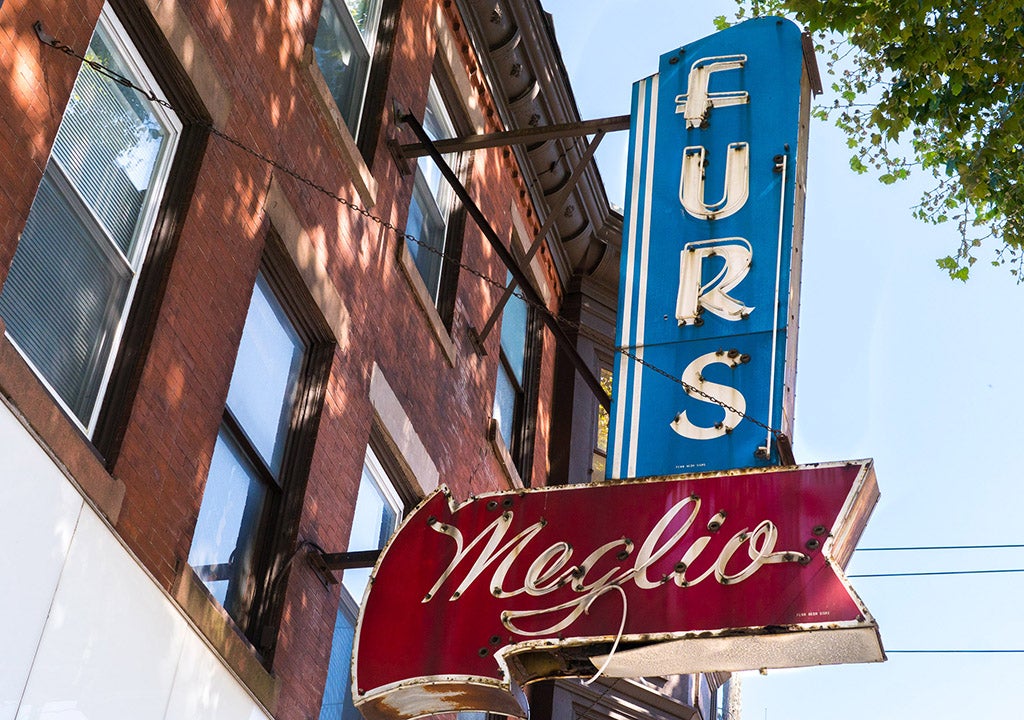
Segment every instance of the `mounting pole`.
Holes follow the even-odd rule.
[[[560,190],[561,196],[559,200],[553,204],[543,224],[537,233],[534,241],[523,259],[523,264],[528,266],[543,243],[546,236],[555,223],[555,219],[564,207],[572,191],[578,183],[587,165],[593,157],[599,144],[605,133],[603,129],[598,131],[574,169],[564,187]],[[489,335],[516,287],[514,277],[499,300],[490,317],[477,335],[477,347],[482,352],[484,343]]]
[[[440,171],[496,253],[508,269],[529,303],[544,308],[543,300],[501,240],[461,181],[447,163],[418,120],[410,113],[398,111],[398,121],[410,127]],[[605,410],[610,411],[610,398],[553,315],[542,311],[539,316],[553,336],[557,345],[564,351],[582,378]]]

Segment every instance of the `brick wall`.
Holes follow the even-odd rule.
[[[346,313],[334,325],[345,329],[335,352],[296,540],[313,540],[330,551],[345,548],[363,458],[374,417],[368,395],[373,363],[378,364],[438,469],[457,497],[505,487],[507,481],[486,439],[497,368],[499,332],[491,333],[486,357],[474,353],[468,328],[483,326],[501,292],[468,272],[460,274],[451,337],[456,352],[453,365],[446,359],[396,260],[400,237],[214,135],[199,160],[195,189],[184,213],[160,304],[154,311],[151,339],[141,362],[119,452],[106,460],[113,482],[124,484],[123,504],[107,513],[124,541],[169,592],[187,558],[249,298],[271,223],[265,205],[270,183],[277,183],[295,213],[323,273],[332,282]],[[209,72],[224,93],[215,99],[228,110],[209,108],[218,128],[345,198],[357,199],[357,191],[304,74],[303,49],[314,37],[319,3],[264,4],[241,0],[151,4],[158,12],[155,20],[142,2],[123,1],[152,25],[175,33],[169,45],[199,85]],[[99,2],[63,4],[9,0],[0,9],[0,57],[9,71],[1,82],[10,101],[0,104],[0,281],[5,277],[78,67],[76,60],[38,43],[31,24],[38,19],[54,35],[81,53],[101,11]],[[304,562],[294,562],[288,571],[286,596],[272,669],[279,681],[278,718],[317,717],[340,590],[326,589]],[[405,0],[402,4],[385,106],[393,99],[421,116],[436,45],[435,25],[448,28],[470,81],[490,131],[499,130],[496,111],[457,10],[448,0]],[[505,149],[475,152],[467,184],[500,237],[511,237],[513,202],[534,232],[537,220],[514,156]],[[369,168],[379,187],[371,213],[404,226],[412,179],[400,173],[382,139]],[[551,336],[544,331],[533,476],[535,484],[545,479],[555,348]],[[506,271],[475,226],[468,220],[462,262],[501,281]],[[555,309],[562,294],[546,249],[540,257]],[[380,136],[413,140],[410,132],[384,122]],[[48,404],[46,392],[34,389],[30,405]],[[183,46],[203,56],[199,66]],[[56,431],[39,429],[45,442]]]

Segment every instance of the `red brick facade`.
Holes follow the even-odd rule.
[[[441,27],[473,91],[461,100],[484,118],[486,132],[505,130],[459,10],[451,0],[402,0],[375,153],[367,168],[377,187],[372,206],[360,194],[309,80],[305,48],[313,42],[320,2],[257,3],[246,0],[122,0],[113,4],[129,26],[147,28],[148,57],[163,57],[194,85],[214,128],[384,220],[369,219],[214,133],[194,157],[194,187],[175,212],[176,236],[158,274],[155,306],[134,309],[148,330],[137,362],[126,375],[132,382],[113,452],[106,455],[60,410],[6,338],[0,352],[0,387],[161,586],[178,598],[225,400],[250,296],[269,235],[291,235],[283,244],[314,259],[298,273],[327,280],[341,302],[339,315],[326,319],[338,335],[293,546],[309,540],[333,552],[346,546],[364,454],[376,420],[369,393],[376,364],[441,476],[457,497],[510,486],[488,437],[498,362],[498,331],[488,337],[486,356],[475,352],[469,330],[484,325],[501,291],[470,272],[460,271],[450,336],[455,356],[449,360],[400,265],[399,252],[405,241],[385,223],[404,227],[412,186],[389,151],[386,140],[412,141],[412,134],[392,120],[393,101],[421,117]],[[0,9],[0,55],[6,68],[0,124],[0,282],[6,276],[80,63],[37,40],[34,22],[79,54],[85,50],[100,13],[101,2],[52,3],[29,0],[6,0]],[[300,554],[286,569],[284,602],[269,670],[276,686],[265,703],[280,718],[316,718],[325,680],[339,586],[325,587]],[[512,238],[514,207],[533,234],[540,227],[522,167],[513,152],[499,148],[474,152],[466,184],[501,239]],[[547,478],[556,353],[553,337],[543,332],[531,477],[536,485]],[[501,283],[507,271],[476,227],[467,220],[461,263]],[[547,247],[537,256],[551,311],[557,312],[565,292]],[[273,190],[298,220],[299,228],[278,227],[268,205]],[[236,651],[223,651],[244,681],[252,662],[234,659]]]
[[[448,67],[473,134],[496,132],[527,124],[569,122],[576,111],[566,90],[538,112],[503,94],[487,32],[503,32],[510,19],[474,0],[385,0],[395,22],[382,77],[363,109],[376,136],[352,138],[321,91],[312,52],[321,3],[236,0],[109,0],[136,47],[185,125],[168,192],[127,323],[134,329],[121,344],[96,431],[85,429],[60,405],[8,336],[0,337],[0,393],[125,545],[274,717],[304,719],[319,716],[340,587],[323,583],[306,559],[310,542],[332,553],[346,549],[366,450],[373,437],[413,502],[423,493],[409,478],[401,447],[422,448],[440,479],[457,497],[514,487],[516,474],[491,438],[501,327],[495,327],[478,353],[473,333],[487,323],[501,294],[507,270],[476,224],[466,219],[451,318],[443,318],[421,297],[402,234],[413,190],[412,161],[398,162],[388,143],[415,141],[412,132],[394,119],[397,106],[422,119],[431,75],[439,64]],[[215,601],[198,591],[188,560],[254,282],[267,256],[284,259],[298,295],[319,313],[334,342],[304,483],[276,541],[288,549],[278,559],[272,582],[282,594],[262,656]],[[0,3],[0,59],[5,65],[0,116],[0,284],[6,279],[82,62],[39,41],[34,25],[79,56],[85,52],[105,4],[97,0],[72,3],[8,0]],[[565,363],[550,331],[539,330],[531,389],[532,443],[523,476],[531,484],[585,480],[590,471],[596,401]],[[597,297],[613,318],[617,261],[615,224],[593,169],[584,201],[565,208],[563,221],[584,223],[563,245],[557,229],[525,269],[555,315],[566,306],[579,321]],[[500,147],[468,153],[462,178],[505,246],[529,246],[550,209],[540,201],[552,197],[522,148]],[[573,334],[595,372],[611,355]],[[571,139],[554,149],[566,177],[580,145]],[[528,9],[531,36],[550,44],[537,5]],[[565,81],[558,72],[545,74],[542,91]],[[380,381],[398,404],[380,403]],[[581,286],[605,288],[583,301]],[[414,439],[394,437],[397,426]],[[605,321],[598,334],[613,332]]]

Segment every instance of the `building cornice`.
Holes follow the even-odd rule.
[[[501,121],[506,130],[577,122],[581,120],[556,39],[550,15],[544,11],[539,0],[455,0],[480,61]],[[619,250],[623,218],[611,209],[596,163],[592,159],[561,209],[548,243],[563,287],[578,286],[580,277],[590,278],[589,286],[603,288],[603,299],[611,299],[613,309],[617,286]],[[552,139],[526,146],[518,145],[511,147],[522,171],[541,222],[560,198],[567,181],[587,149],[587,137]]]

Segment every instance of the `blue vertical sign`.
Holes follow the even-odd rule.
[[[751,20],[661,56],[658,73],[634,84],[616,344],[623,350],[616,360],[609,441],[608,476],[613,479],[779,465],[777,442],[766,427],[789,433],[792,420],[797,305],[809,94],[800,30],[790,21],[772,17]]]

